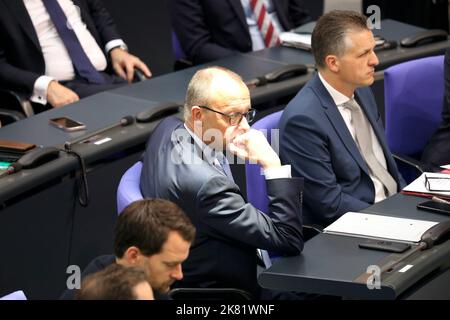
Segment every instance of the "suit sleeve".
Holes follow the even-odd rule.
[[[212,41],[210,32],[208,26],[205,21],[205,14],[199,0],[169,0],[172,25],[179,41],[185,53],[190,60],[196,64],[199,63],[216,60],[231,54],[233,51],[217,44]]]
[[[330,153],[328,147],[328,138],[320,129],[320,125],[311,117],[304,115],[296,115],[287,122],[280,141],[280,153],[284,163],[289,163],[292,167],[294,176],[299,176],[304,177],[305,181],[304,197],[306,204],[312,205],[311,211],[321,214],[315,218],[328,223],[336,219],[346,212],[351,211],[358,211],[368,207],[370,204],[362,201],[349,194],[343,192],[342,188],[337,182],[336,176],[333,170]]]
[[[7,61],[4,49],[2,44],[0,42],[0,86],[3,88],[13,90],[26,96],[24,98],[29,98],[33,92],[34,84],[37,79],[41,75],[36,73],[19,68],[12,65]]]
[[[293,23],[293,28],[298,27],[308,22],[312,21],[312,19],[309,13],[305,8],[303,4],[303,0],[290,0],[289,5],[289,14],[291,19]]]
[[[267,180],[267,191],[269,198],[269,214],[263,213],[245,201],[236,185],[224,177],[215,176],[204,184],[198,192],[196,205],[200,220],[207,225],[206,231],[213,237],[219,237],[225,240],[230,238],[248,245],[264,249],[272,250],[282,254],[299,254],[303,248],[301,208],[301,195],[303,187],[303,178],[288,178]]]
[[[113,19],[100,0],[89,0],[87,1],[89,9],[89,12],[92,18],[94,24],[103,44],[105,44],[112,40],[117,39],[121,39]]]

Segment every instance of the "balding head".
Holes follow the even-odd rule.
[[[250,94],[247,87],[239,75],[231,71],[221,67],[209,67],[196,72],[189,84],[186,97],[185,110],[185,123],[203,142],[215,149],[223,150],[227,143],[233,139],[237,135],[249,130],[249,125],[244,117],[250,109]],[[214,145],[210,144],[214,141]]]
[[[192,78],[188,86],[186,97],[184,117],[186,122],[191,121],[191,108],[194,106],[213,106],[217,104],[220,104],[224,101],[234,100],[234,98],[242,95],[242,91],[248,92],[248,89],[239,75],[225,68],[214,66],[197,71]]]

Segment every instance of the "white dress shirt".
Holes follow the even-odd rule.
[[[37,103],[46,104],[47,90],[49,84],[52,80],[63,81],[75,79],[75,71],[70,56],[53,23],[42,1],[43,0],[23,0],[36,32],[44,58],[45,64],[45,75],[38,78],[34,85],[34,90],[30,100]],[[106,56],[82,20],[79,7],[75,5],[71,0],[57,0],[79,40],[83,49],[96,70],[101,71],[105,70],[107,66]],[[106,43],[105,50],[107,53],[110,49],[123,43],[122,39],[117,39]]]
[[[215,155],[211,161],[209,161],[215,168],[219,165],[221,161],[217,158],[225,159],[226,162],[228,162],[226,157],[224,156],[222,152],[217,152],[208,146],[193,132],[184,124],[185,128],[192,137],[194,141],[201,149],[205,155],[205,158],[209,158],[209,155]],[[268,180],[272,179],[287,178],[291,178],[291,165],[284,165],[280,167],[271,168],[264,170],[265,179]]]
[[[351,111],[347,108],[342,105],[347,102],[351,99],[346,96],[331,86],[319,73],[319,77],[326,89],[330,94],[334,102],[337,106],[340,113],[353,139],[356,143],[355,136],[355,128],[352,124],[352,118]],[[383,150],[373,130],[372,126],[370,126],[370,132],[371,138],[372,150],[376,158],[383,167],[387,170],[387,165]],[[380,180],[371,174],[370,173],[370,177],[373,182],[375,190],[375,203],[385,199],[386,197],[384,189],[384,186]],[[354,97],[352,95],[352,100]]]
[[[265,45],[264,40],[260,31],[258,27],[255,15],[250,5],[250,0],[241,0],[244,11],[246,17],[246,21],[249,27],[249,30],[252,41],[252,50],[254,51],[264,49]],[[272,1],[273,0],[264,0],[268,14],[271,16],[275,30],[279,34],[284,31],[280,23]]]

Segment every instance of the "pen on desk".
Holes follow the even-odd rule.
[[[433,201],[443,203],[450,204],[450,201],[448,201],[444,199],[439,198],[439,197],[434,196],[430,199]]]

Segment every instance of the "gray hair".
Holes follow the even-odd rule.
[[[214,80],[220,77],[228,77],[238,82],[242,82],[242,78],[237,74],[225,68],[217,66],[213,66],[207,68],[201,69],[196,72],[189,83],[186,95],[184,107],[184,120],[187,121],[191,119],[191,108],[194,106],[209,106],[214,98],[212,89]]]

